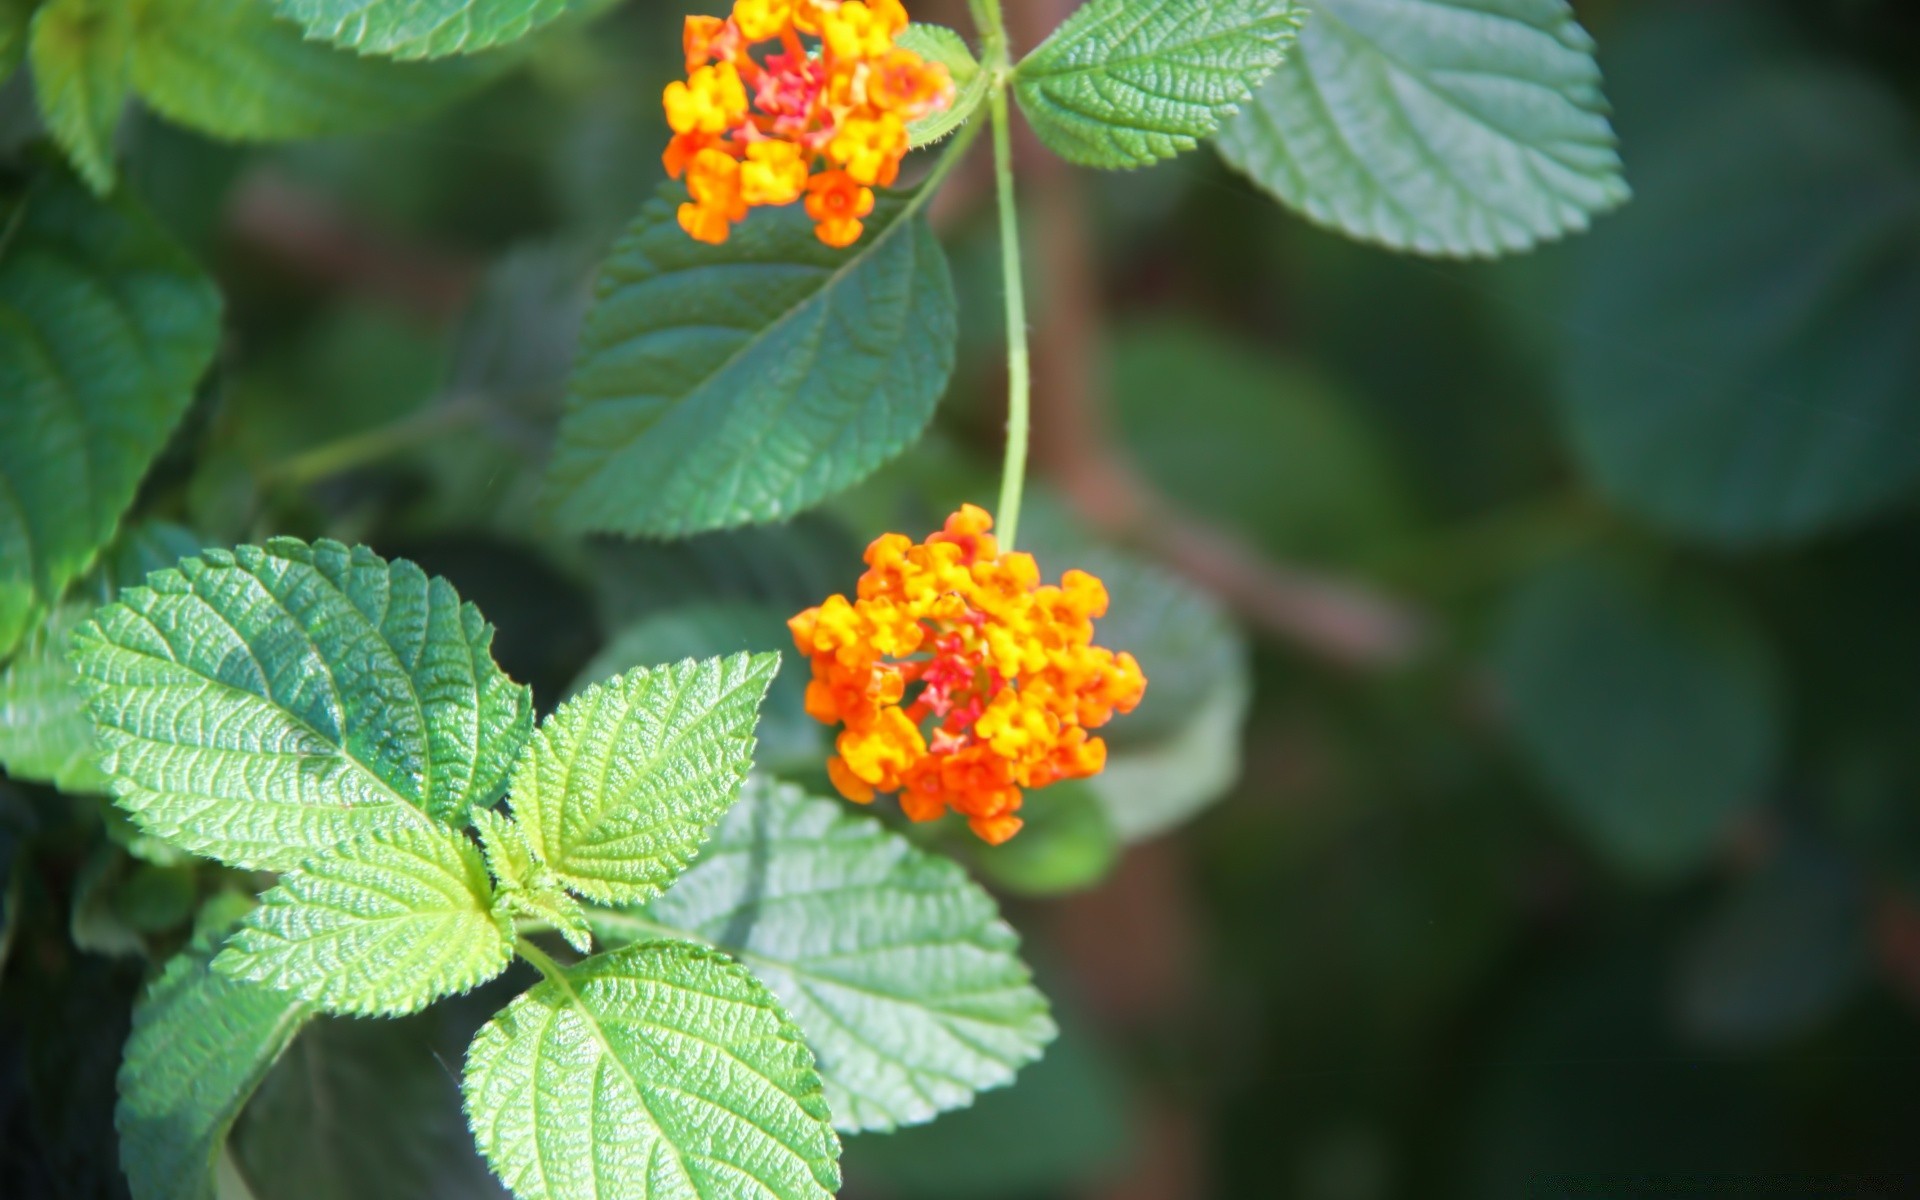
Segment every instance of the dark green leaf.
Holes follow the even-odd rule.
[[[79,173],[98,194],[112,191],[116,177],[114,139],[128,95],[128,61],[133,35],[130,6],[120,0],[47,0],[33,16],[28,51],[39,109],[46,124]]]
[[[404,59],[433,58],[472,53],[516,40],[566,12],[569,0],[271,0],[277,12],[303,26],[309,36],[368,55],[385,55]]]

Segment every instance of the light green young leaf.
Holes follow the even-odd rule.
[[[1216,143],[1227,160],[1310,220],[1392,248],[1444,256],[1487,256],[1516,251],[1587,227],[1591,216],[1615,208],[1628,198],[1591,42],[1564,0],[1316,0],[1294,55],[1261,88],[1252,104],[1223,127]]]
[[[510,918],[524,917],[551,925],[580,954],[592,953],[592,934],[579,901],[566,892],[557,877],[535,855],[520,822],[489,808],[474,811],[474,821],[484,849],[486,862],[496,881],[495,908]]]
[[[95,193],[110,193],[116,181],[114,139],[128,95],[128,61],[132,37],[131,9],[125,0],[47,0],[32,17],[28,53],[39,110],[51,134]]]
[[[1017,954],[1017,935],[999,917],[993,900],[952,861],[916,848],[872,818],[849,811],[846,805],[756,777],[691,869],[664,895],[644,908],[590,911],[590,919],[603,937],[616,940],[681,935],[698,938],[738,958],[778,997],[814,1049],[835,1125],[845,1132],[919,1123],[971,1102],[976,1092],[1008,1084],[1023,1065],[1037,1059],[1056,1032],[1046,1003]]]
[[[309,36],[369,55],[382,55],[404,59],[436,58],[473,53],[520,39],[567,10],[569,0],[271,0],[276,11],[303,26]]]
[[[823,1200],[839,1188],[838,1147],[810,1052],[771,994],[746,969],[707,949],[683,943],[655,942],[600,955],[568,968],[519,997],[479,1032],[469,1049],[463,1083],[469,1119],[483,1155],[520,1200],[583,1200],[616,1195],[636,1200],[712,1200],[743,1195],[785,1200]],[[566,1097],[567,1103],[540,1104],[541,1097]]]
[[[219,333],[219,295],[212,285],[143,212],[123,197],[100,203],[62,173],[46,173],[31,184],[0,251],[0,500],[0,657],[4,657],[87,568],[111,537],[147,468],[190,403],[197,380],[211,359]]]
[[[918,147],[938,141],[964,125],[985,98],[991,81],[987,72],[983,71],[963,38],[952,29],[935,24],[913,23],[896,38],[896,45],[913,51],[929,62],[937,62],[947,67],[955,89],[953,101],[947,108],[910,122],[908,128],[911,145]]]
[[[491,802],[530,731],[532,707],[528,690],[506,678],[489,656],[492,628],[445,582],[402,560],[390,564],[364,548],[277,538],[266,545],[208,551],[129,589],[76,634],[74,660],[88,691],[101,757],[119,803],[145,829],[165,840],[238,866],[282,870],[361,834],[443,822],[462,827],[473,805]]]
[[[115,1121],[121,1137],[121,1160],[134,1200],[211,1200],[213,1164],[236,1116],[311,1012],[293,996],[226,978],[210,970],[211,946],[198,941],[175,957],[137,1006],[119,1078],[119,1098]]]
[[[423,116],[483,87],[525,61],[518,49],[435,63],[403,64],[306,39],[298,26],[276,16],[266,0],[148,0],[136,10],[131,63],[132,84],[148,104],[173,121],[218,137],[241,140],[269,140],[358,133]]]
[[[1291,0],[1090,0],[1016,67],[1017,100],[1043,142],[1068,161],[1095,167],[1132,169],[1190,150],[1219,127],[1290,52],[1303,15]]]
[[[918,212],[928,193],[882,197],[860,242],[844,251],[821,245],[800,205],[757,211],[720,247],[695,242],[678,226],[671,194],[650,201],[603,266],[546,487],[559,518],[570,529],[669,537],[761,521],[780,520],[861,479],[911,444],[925,428],[953,368],[957,330],[955,302],[944,252]]]
[[[50,784],[70,794],[105,793],[107,778],[94,763],[93,725],[86,712],[78,678],[66,657],[68,639],[91,610],[84,604],[66,604],[55,611],[27,640],[10,663],[0,670],[0,767],[13,778]]]
[[[579,693],[542,722],[513,774],[511,805],[535,854],[568,888],[602,902],[637,903],[658,894],[684,870],[721,816],[735,800],[751,766],[758,708],[779,665],[778,654],[741,655],[630,672]]]
[[[230,977],[283,990],[327,1011],[358,1015],[397,1015],[418,1010],[442,996],[464,992],[500,974],[512,958],[514,931],[508,915],[494,912],[492,887],[479,850],[460,832],[431,824],[387,830],[316,854],[266,893],[215,961],[215,969]]]

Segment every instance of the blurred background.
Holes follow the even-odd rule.
[[[1201,151],[1135,174],[1086,174],[1022,146],[1035,318],[1038,497],[1026,540],[1048,567],[1094,566],[1116,594],[1102,642],[1137,649],[1154,683],[1143,709],[1114,728],[1115,770],[1095,785],[1037,794],[1027,833],[991,855],[931,831],[999,889],[1060,1012],[1062,1040],[1012,1088],[921,1130],[849,1142],[847,1196],[872,1200],[1496,1197],[1552,1196],[1555,1177],[1767,1175],[1780,1195],[1920,1195],[1920,199],[1920,11],[1908,0],[1585,0],[1636,200],[1580,238],[1496,265],[1406,259],[1316,230]],[[929,441],[869,485],[792,525],[665,546],[555,542],[532,505],[595,261],[660,180],[659,88],[678,71],[679,5],[640,0],[436,118],[376,136],[248,151],[138,115],[125,132],[132,184],[218,275],[230,299],[221,366],[141,503],[216,543],[280,533],[357,539],[446,575],[499,626],[498,657],[548,708],[575,686],[637,662],[783,641],[783,617],[852,584],[862,543],[888,528],[924,534],[957,499],[991,499],[1004,385],[989,179],[973,161],[935,206],[962,298],[961,365]],[[118,1034],[140,979],[117,920],[179,882],[121,855],[80,878],[20,884],[72,902],[72,952],[24,955],[3,1014],[14,1030],[0,1128],[17,1195],[119,1195],[108,1113]],[[401,1195],[487,1195],[456,1107],[457,1029],[395,1035],[340,1021],[301,1042],[339,1104],[273,1080],[238,1133],[241,1159],[297,1196],[367,1196],[369,1160]],[[816,775],[821,745],[789,672],[762,735],[769,769]],[[1021,0],[1014,36],[1031,45],[1071,9],[1070,0]],[[370,1117],[397,1101],[448,1136],[397,1141]],[[335,1155],[276,1143],[274,1119],[331,1129]],[[32,137],[20,83],[0,97],[0,140]],[[1818,1191],[1849,1171],[1906,1181],[1906,1189]],[[914,16],[967,28],[963,5],[919,0]],[[43,811],[35,789],[0,782],[8,806]],[[482,1019],[499,998],[483,994],[447,1020]]]

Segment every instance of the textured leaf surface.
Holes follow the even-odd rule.
[[[464,834],[434,824],[387,830],[315,855],[270,891],[229,940],[214,966],[232,977],[286,991],[325,1010],[342,1013],[395,1015],[415,1011],[441,996],[463,992],[501,973],[512,957],[513,931],[509,917],[492,912],[492,887],[479,850]]]
[[[1140,167],[1191,149],[1220,126],[1288,54],[1303,15],[1289,0],[1090,0],[1017,66],[1016,95],[1035,131],[1050,148],[1070,161],[1094,167]]]
[[[701,939],[738,958],[775,993],[812,1045],[836,1126],[848,1132],[918,1123],[971,1102],[976,1092],[1008,1084],[1021,1066],[1038,1058],[1055,1031],[1046,1003],[1017,954],[1017,936],[999,917],[993,900],[952,861],[918,849],[871,818],[850,812],[845,805],[756,777],[688,874],[644,909],[589,912],[596,927],[609,940],[681,934]]]
[[[50,132],[85,180],[98,194],[110,191],[115,183],[114,138],[128,94],[127,60],[132,38],[131,14],[124,0],[48,0],[32,17],[28,53],[39,110]]]
[[[579,1200],[616,1195],[638,1200],[711,1200],[749,1196],[801,1200],[830,1196],[839,1187],[838,1146],[809,1051],[774,999],[746,969],[704,948],[681,943],[650,943],[587,959],[515,1000],[476,1036],[468,1054],[463,1085],[477,1143],[494,1169],[521,1200]]]
[[[75,636],[75,663],[88,690],[102,756],[120,805],[156,836],[235,865],[280,870],[364,833],[441,821],[464,826],[470,808],[495,796],[530,729],[531,703],[527,690],[506,678],[489,656],[492,629],[445,582],[404,561],[387,562],[364,548],[276,539],[265,546],[208,552],[150,576],[147,586],[128,590]]]
[[[1449,256],[1485,256],[1514,251],[1587,227],[1591,216],[1618,206],[1628,197],[1590,40],[1564,0],[1317,0],[1293,56],[1262,86],[1253,103],[1223,128],[1217,144],[1228,161],[1313,221],[1392,248]]]
[[[1695,866],[1711,853],[1734,813],[1763,800],[1778,754],[1780,715],[1776,669],[1767,648],[1740,612],[1709,592],[1674,586],[1658,588],[1610,562],[1596,559],[1561,563],[1529,581],[1511,605],[1499,637],[1494,662],[1518,745],[1534,763],[1561,815],[1601,854],[1628,871],[1666,875]]]
[[[1673,108],[1667,125],[1639,138],[1640,199],[1579,247],[1559,388],[1579,457],[1610,499],[1686,535],[1731,545],[1750,545],[1812,535],[1895,503],[1920,484],[1920,263],[1920,167],[1912,123],[1895,97],[1858,78],[1784,68],[1716,88],[1707,102]]]
[[[47,783],[70,793],[105,792],[107,780],[93,762],[93,725],[87,715],[77,675],[66,660],[67,638],[86,618],[89,609],[82,605],[63,605],[30,637],[0,674],[0,768],[15,779]]]
[[[292,996],[226,978],[210,970],[211,948],[198,943],[177,955],[137,1006],[120,1076],[116,1122],[121,1138],[121,1159],[134,1200],[205,1200],[212,1195],[213,1164],[239,1111],[308,1016],[309,1009]]]
[[[141,478],[190,402],[195,384],[213,355],[219,328],[219,297],[212,284],[125,198],[95,202],[74,181],[50,172],[30,188],[0,254],[0,657],[11,649],[108,543]]]
[[[361,53],[411,59],[467,54],[514,41],[565,12],[569,0],[271,0],[277,12],[303,26],[311,36]]]
[[[135,89],[153,108],[178,123],[227,139],[266,140],[357,133],[422,116],[482,87],[523,61],[519,53],[501,52],[434,63],[402,64],[307,39],[296,25],[276,16],[266,0],[150,0],[137,11],[130,69]]]
[[[720,247],[698,244],[678,228],[673,195],[649,202],[603,266],[546,487],[561,521],[573,529],[668,536],[783,518],[861,479],[907,447],[924,429],[952,371],[957,333],[955,302],[944,252],[916,210],[924,196],[882,198],[859,244],[841,251],[820,244],[800,207],[759,210]]]
[[[543,722],[514,773],[511,805],[534,851],[564,884],[583,895],[609,902],[641,902],[659,893],[686,867],[719,818],[735,800],[751,765],[758,707],[778,666],[778,655],[741,655],[634,671],[581,692]]]

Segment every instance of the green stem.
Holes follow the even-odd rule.
[[[306,486],[381,459],[476,423],[483,413],[477,405],[453,403],[434,407],[394,422],[310,448],[273,465],[264,472],[263,482],[294,487]]]
[[[518,936],[516,940],[515,947],[520,956],[537,968],[546,979],[555,982],[571,992],[571,986],[566,980],[563,968],[553,959],[524,936]]]
[[[996,516],[998,538],[1006,551],[1014,548],[1019,523],[1030,434],[1031,377],[1022,261],[1013,178],[1012,148],[1007,90],[1012,74],[998,0],[978,0],[988,61],[984,68],[994,73],[988,99],[993,133],[997,203],[1004,284],[1008,372],[1008,415],[1001,487]]]

